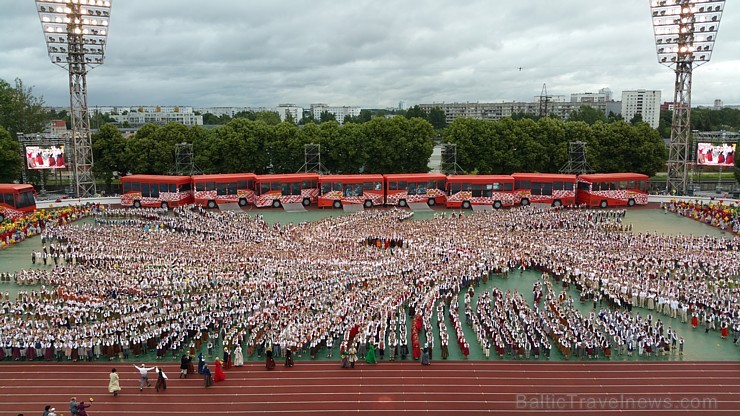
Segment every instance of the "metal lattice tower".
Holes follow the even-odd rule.
[[[569,174],[579,174],[592,173],[593,171],[587,161],[586,155],[587,153],[587,143],[579,141],[574,142],[569,142],[569,159],[565,166],[562,167],[559,172]]]
[[[304,165],[300,168],[298,172],[302,172],[306,173],[311,172],[315,172],[319,174],[324,174],[328,173],[328,171],[321,162],[321,145],[314,143],[304,144]]]
[[[539,117],[547,117],[549,114],[549,104],[552,98],[552,97],[547,94],[546,84],[543,83],[542,91],[541,92],[539,102]]]
[[[196,173],[193,155],[193,144],[183,142],[175,145],[175,175],[190,176]]]
[[[673,112],[667,169],[668,174],[666,192],[686,195],[689,188],[689,172],[691,140],[691,95],[693,67],[709,62],[712,53],[724,7],[725,0],[652,0],[651,5],[652,19],[654,30],[657,56],[660,63],[673,69],[676,76],[674,90]]]
[[[464,173],[464,171],[457,162],[457,152],[458,148],[456,143],[445,143],[442,145],[442,149],[441,156],[442,156],[441,167],[442,172],[446,174],[453,174]]]
[[[73,176],[75,197],[88,197],[96,194],[96,185],[92,170],[93,160],[90,125],[90,117],[87,99],[87,86],[86,77],[89,70],[103,64],[111,6],[110,1],[90,0],[73,0],[49,1],[35,0],[51,62],[67,70],[69,74],[70,108]]]

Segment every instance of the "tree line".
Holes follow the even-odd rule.
[[[175,150],[178,143],[192,144],[194,164],[200,173],[208,174],[215,173],[252,172],[259,174],[274,173],[294,173],[301,169],[305,161],[305,145],[313,143],[321,145],[321,164],[333,174],[426,172],[429,158],[432,152],[434,131],[430,123],[418,118],[397,117],[390,118],[375,118],[363,124],[347,123],[341,126],[335,122],[298,126],[290,121],[272,125],[260,120],[255,121],[245,118],[236,118],[223,125],[209,130],[199,126],[188,127],[178,123],[169,123],[162,126],[147,124],[130,137],[125,137],[117,127],[111,124],[104,125],[93,137],[94,172],[97,178],[109,183],[114,179],[115,173],[166,174],[176,173]]]

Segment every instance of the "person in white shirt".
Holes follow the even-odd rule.
[[[142,391],[145,385],[145,383],[147,387],[151,387],[151,385],[148,380],[148,371],[154,370],[154,367],[150,368],[147,368],[143,363],[140,367],[135,365],[134,366],[140,373],[140,391]]]

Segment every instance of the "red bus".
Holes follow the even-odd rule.
[[[168,209],[182,205],[190,204],[194,202],[190,176],[145,175],[130,175],[121,178],[123,190],[121,197],[121,206],[146,207],[160,207]]]
[[[506,206],[511,206],[518,202],[513,192],[514,180],[511,176],[505,175],[452,175],[447,178],[447,184],[449,192],[446,203],[446,208],[461,208],[468,209],[473,205],[489,205],[497,209]]]
[[[6,219],[15,220],[28,214],[34,212],[36,208],[34,187],[29,184],[0,184],[0,224]]]
[[[514,179],[514,192],[518,201],[522,205],[528,205],[531,203],[545,203],[550,204],[555,207],[566,205],[574,205],[576,201],[576,175],[568,174],[551,174],[529,173],[514,173],[511,175]]]
[[[318,206],[340,208],[346,204],[361,204],[366,208],[370,208],[374,206],[379,206],[384,204],[384,197],[383,176],[379,174],[369,174],[367,175],[327,175],[319,177],[320,196],[318,198]]]
[[[285,174],[257,175],[255,182],[255,190],[256,194],[255,203],[255,207],[266,207],[271,206],[275,208],[279,208],[286,203],[302,203],[305,207],[316,203],[319,194],[318,183],[319,175],[315,173],[298,173],[294,174]]]
[[[255,203],[255,197],[254,186],[256,175],[251,173],[236,173],[232,174],[196,175],[192,177],[195,204],[212,208],[216,208],[219,204],[226,203],[237,203],[242,207]]]
[[[648,194],[649,178],[647,175],[634,173],[606,173],[604,174],[584,174],[578,176],[578,195],[577,200],[578,204],[585,204],[591,207],[598,207],[604,208],[611,206],[633,206],[637,204],[643,205],[648,203]]]
[[[411,203],[415,203],[426,202],[430,207],[439,204],[444,204],[446,200],[446,175],[439,173],[411,173],[409,174],[391,174],[383,175],[385,179],[386,197],[386,204],[404,207]]]

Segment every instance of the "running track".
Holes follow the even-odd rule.
[[[57,413],[69,414],[68,400],[74,395],[80,400],[94,399],[89,415],[198,415],[203,414],[226,415],[349,415],[463,415],[487,413],[514,414],[639,414],[644,415],[717,414],[740,414],[740,362],[716,363],[603,363],[433,362],[429,368],[414,362],[393,363],[383,362],[377,365],[358,364],[355,369],[341,369],[337,363],[308,363],[297,361],[295,367],[287,369],[280,365],[268,373],[261,364],[252,363],[226,371],[227,380],[206,389],[199,375],[191,375],[185,380],[178,379],[179,364],[165,363],[164,370],[170,378],[166,392],[156,393],[153,386],[139,393],[138,374],[131,363],[102,364],[4,363],[0,366],[0,415],[40,415],[47,403],[57,408]],[[113,366],[117,367],[123,390],[117,398],[107,392],[108,373]],[[152,386],[156,377],[150,373]]]

